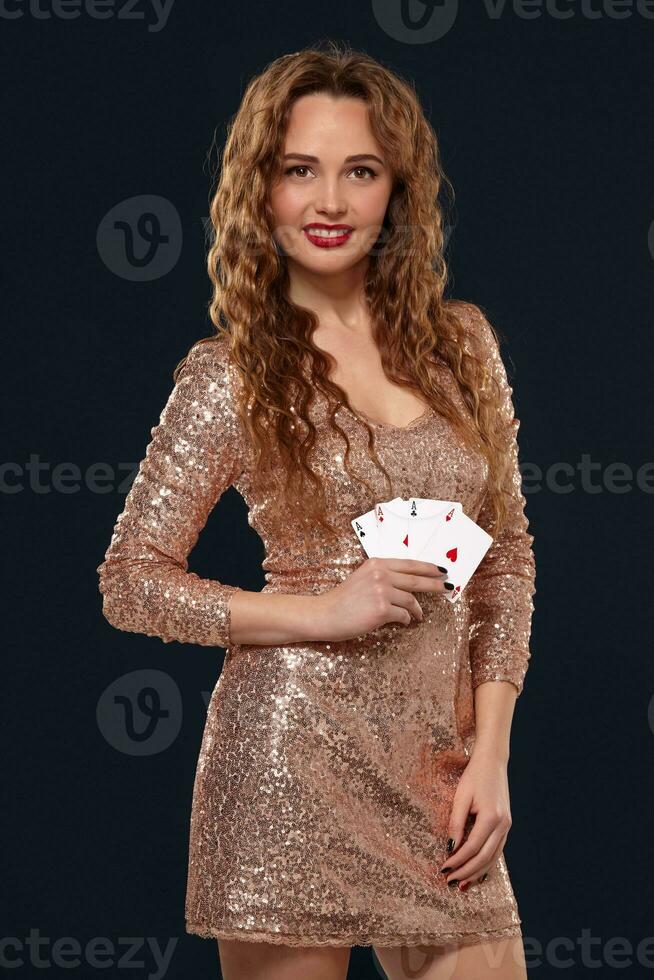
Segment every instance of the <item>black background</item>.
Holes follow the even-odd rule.
[[[449,294],[480,303],[503,334],[516,407],[530,529],[535,537],[537,579],[530,668],[514,720],[510,771],[513,824],[505,852],[521,914],[531,977],[612,976],[627,963],[629,976],[652,976],[654,939],[648,957],[637,945],[652,935],[652,854],[651,485],[636,485],[637,468],[652,463],[651,383],[654,220],[651,61],[654,22],[634,8],[621,20],[600,3],[559,3],[569,20],[546,10],[527,18],[508,3],[497,17],[482,3],[465,3],[445,36],[423,44],[396,39],[380,26],[371,3],[175,3],[162,30],[150,5],[107,7],[112,16],[64,19],[47,0],[32,8],[15,0],[0,17],[6,75],[2,116],[4,152],[4,472],[5,638],[5,857],[2,937],[13,937],[3,953],[17,977],[43,976],[29,933],[42,938],[41,957],[54,963],[55,944],[67,936],[82,947],[78,967],[52,966],[49,976],[154,976],[151,942],[174,945],[167,978],[217,977],[216,943],[185,934],[183,914],[191,792],[208,696],[220,672],[223,652],[115,631],[102,617],[96,574],[132,476],[171,388],[173,368],[196,339],[209,334],[205,234],[214,131],[219,145],[248,79],[276,57],[328,37],[348,41],[413,81],[440,138],[443,163],[456,191]],[[109,267],[96,235],[103,217],[116,205],[138,195],[160,195],[179,213],[180,227],[167,247],[180,253],[166,274],[140,282]],[[261,588],[262,543],[247,524],[245,504],[231,488],[215,509],[192,557],[191,569],[249,589]],[[107,708],[113,682],[140,670],[152,685],[161,671],[170,712],[149,743],[128,738],[122,707]],[[353,950],[349,978],[380,977],[369,948]],[[107,937],[103,971],[83,948],[97,937]],[[570,467],[564,493],[550,479],[559,464]],[[578,473],[585,456],[594,466],[591,488]],[[99,463],[105,475],[98,485],[90,478]]]

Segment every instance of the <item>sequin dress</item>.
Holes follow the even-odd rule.
[[[456,308],[502,385],[508,449],[512,457],[508,521],[456,604],[430,592],[418,594],[425,618],[408,626],[389,623],[351,641],[291,643],[283,646],[235,645],[230,639],[230,599],[238,588],[188,572],[188,557],[213,507],[227,487],[234,485],[249,506],[248,520],[265,542],[265,591],[315,593],[336,586],[366,558],[349,522],[377,501],[343,469],[343,439],[330,433],[325,405],[316,409],[320,451],[313,464],[323,478],[331,517],[339,523],[339,546],[317,539],[314,553],[301,549],[293,509],[281,524],[270,520],[270,499],[251,490],[251,460],[235,407],[236,375],[225,339],[194,345],[156,426],[98,572],[105,618],[117,628],[179,642],[227,648],[224,665],[210,700],[194,785],[185,912],[189,934],[295,945],[398,945],[472,943],[521,934],[521,921],[503,855],[484,880],[463,891],[448,887],[442,874],[453,795],[475,742],[473,688],[487,680],[509,680],[521,693],[527,668],[536,568],[521,489],[512,394],[496,343],[479,308],[462,302]],[[460,500],[466,513],[493,534],[486,495],[487,463],[461,446],[450,424],[431,408],[406,428],[374,423],[377,452],[394,480],[395,495]],[[366,430],[357,414],[341,404],[336,417],[350,437],[353,469],[360,467],[385,500],[387,487],[368,454]],[[449,392],[464,407],[452,379]]]

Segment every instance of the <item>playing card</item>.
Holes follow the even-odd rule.
[[[350,522],[364,550],[369,558],[374,557],[378,557],[378,539],[377,524],[374,510],[371,510]]]
[[[493,542],[493,538],[461,510],[454,514],[451,521],[441,527],[418,556],[420,560],[432,562],[448,569],[447,580],[453,583],[456,588],[444,591],[444,596],[451,602],[457,601],[468,582]]]
[[[402,502],[406,507],[409,518],[412,519],[417,517],[421,518],[435,516],[439,514],[445,509],[456,509],[461,510],[462,506],[460,502],[454,501],[437,500],[430,498],[418,498],[412,497]],[[395,502],[392,502],[393,506],[395,510]],[[401,501],[402,498],[395,498]]]
[[[387,502],[377,504],[374,511],[377,524],[377,544],[379,557],[397,557],[416,558],[439,528],[450,521],[455,513],[461,510],[461,504],[457,502],[436,500],[428,498],[409,498],[405,500],[400,497]]]

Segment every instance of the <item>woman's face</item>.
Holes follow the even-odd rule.
[[[289,262],[315,274],[334,275],[350,269],[365,258],[380,234],[393,185],[389,163],[370,129],[365,101],[353,98],[337,98],[325,93],[315,93],[298,98],[293,105],[282,151],[282,176],[271,191],[270,203],[274,217],[273,237],[284,250]],[[346,227],[327,231],[333,225]]]

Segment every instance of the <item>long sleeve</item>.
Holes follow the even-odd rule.
[[[506,427],[506,447],[510,460],[506,484],[507,519],[504,528],[494,541],[468,584],[468,594],[470,606],[470,658],[473,689],[483,682],[491,680],[506,680],[513,683],[521,695],[530,656],[530,638],[536,575],[532,536],[528,531],[529,523],[526,516],[521,476],[519,469],[517,433],[520,422],[515,416],[512,398],[513,390],[509,385],[505,368],[494,336],[486,319],[477,307],[473,307],[474,332],[480,343],[479,350],[500,386],[502,393],[501,415]],[[494,537],[490,503],[486,495],[476,522]]]
[[[116,628],[158,637],[165,641],[224,647],[230,646],[230,599],[238,588],[188,572],[188,558],[216,502],[242,471],[242,453],[228,375],[227,345],[223,339],[193,345],[156,426],[150,430],[152,437],[116,523],[103,563],[97,568],[105,618]]]

